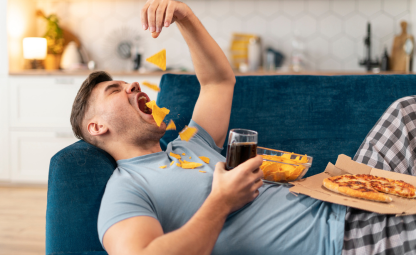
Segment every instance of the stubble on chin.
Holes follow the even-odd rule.
[[[117,117],[112,121],[113,130],[117,137],[127,143],[132,143],[138,146],[144,146],[152,144],[158,142],[162,138],[166,131],[166,126],[164,123],[159,127],[155,124],[148,123],[142,119],[126,118],[121,118]]]

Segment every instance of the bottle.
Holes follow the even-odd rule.
[[[387,51],[387,49],[386,47],[383,55],[381,59],[381,71],[388,71],[389,69],[389,59]]]
[[[258,71],[260,64],[260,58],[261,54],[260,43],[258,38],[257,38],[254,37],[249,39],[248,50],[248,70],[251,71]]]
[[[141,54],[136,51],[133,57],[134,57],[133,62],[134,66],[133,64],[133,70],[137,71],[138,70],[139,70],[141,62]]]
[[[294,34],[295,35],[292,41],[292,45],[291,62],[291,67],[292,71],[297,72],[298,72],[302,71],[304,63],[304,56],[303,52],[304,48],[304,45],[300,38],[300,32],[296,30]]]

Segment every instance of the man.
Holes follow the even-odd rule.
[[[346,207],[319,201],[303,195],[295,196],[285,186],[262,184],[262,172],[258,169],[263,160],[259,156],[249,160],[229,172],[224,169],[224,159],[219,153],[227,135],[235,78],[226,58],[218,46],[189,8],[181,2],[154,0],[146,3],[142,11],[143,29],[149,29],[157,37],[163,26],[168,27],[171,23],[176,22],[190,50],[197,77],[202,87],[189,126],[198,127],[198,133],[188,142],[177,139],[169,144],[166,151],[161,150],[159,140],[165,132],[166,125],[157,126],[145,105],[149,98],[142,92],[138,83],[127,84],[121,81],[112,81],[108,75],[102,72],[92,73],[83,84],[74,102],[71,121],[75,135],[105,150],[117,160],[118,166],[109,180],[102,200],[98,222],[98,229],[100,241],[109,254],[332,254],[351,253],[364,247],[369,254],[381,251],[377,245],[370,246],[359,243],[376,233],[369,226],[361,228],[362,218],[372,214],[348,209],[348,220],[345,224]],[[170,152],[181,155],[186,159],[199,162],[197,156],[208,156],[211,160],[209,164],[204,164],[202,168],[206,173],[184,169],[176,166],[177,159]],[[401,222],[393,222],[399,227]],[[164,170],[159,166],[168,166]],[[343,250],[346,242],[348,248]]]

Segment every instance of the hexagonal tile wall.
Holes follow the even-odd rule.
[[[319,24],[320,33],[327,37],[328,38],[334,37],[342,32],[342,20],[336,16],[332,15],[329,15],[321,20]]]
[[[343,60],[351,56],[354,52],[354,42],[350,39],[347,37],[341,37],[333,42],[332,44],[331,51],[332,55],[341,60]]]
[[[394,35],[401,33],[399,23],[403,20],[410,22],[410,0],[258,0],[184,0],[191,8],[227,55],[230,46],[231,34],[235,32],[258,34],[261,38],[264,46],[271,47],[282,52],[286,57],[286,63],[289,63],[294,35],[297,34],[304,45],[310,68],[316,70],[364,70],[357,63],[365,54],[363,42],[366,32],[367,21],[371,21],[372,27],[373,57],[380,57],[385,46],[390,53]],[[99,67],[114,69],[120,68],[120,61],[112,61],[113,53],[105,52],[100,45],[104,45],[113,32],[124,27],[137,28],[137,33],[140,37],[140,45],[144,51],[144,56],[150,55],[166,46],[168,52],[168,66],[192,68],[192,61],[186,44],[175,24],[168,28],[164,28],[159,38],[153,40],[148,31],[143,31],[141,27],[140,11],[145,2],[144,0],[125,0],[121,1],[111,0],[36,0],[38,8],[44,10],[45,14],[56,13],[61,19],[61,24],[78,36],[85,47]],[[125,68],[131,68],[126,63]]]
[[[343,1],[332,1],[331,6],[332,4],[332,8],[331,8],[334,13],[341,16],[346,16],[356,11],[356,1],[354,0],[347,0]]]
[[[271,20],[269,26],[269,30],[272,35],[282,38],[292,33],[293,30],[292,25],[292,20],[285,16],[281,15],[280,15],[276,18]]]

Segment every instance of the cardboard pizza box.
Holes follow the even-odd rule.
[[[416,186],[416,177],[408,175],[377,169],[354,161],[348,156],[342,154],[339,155],[335,166],[329,162],[324,172],[307,178],[292,182],[291,182],[294,186],[290,188],[290,192],[307,195],[316,199],[328,202],[339,204],[382,214],[394,214],[398,216],[416,214],[416,198],[412,199],[404,198],[388,194],[394,200],[389,203],[371,201],[347,196],[333,192],[325,188],[322,184],[325,178],[346,174],[371,174],[377,176],[398,180],[401,180]]]

